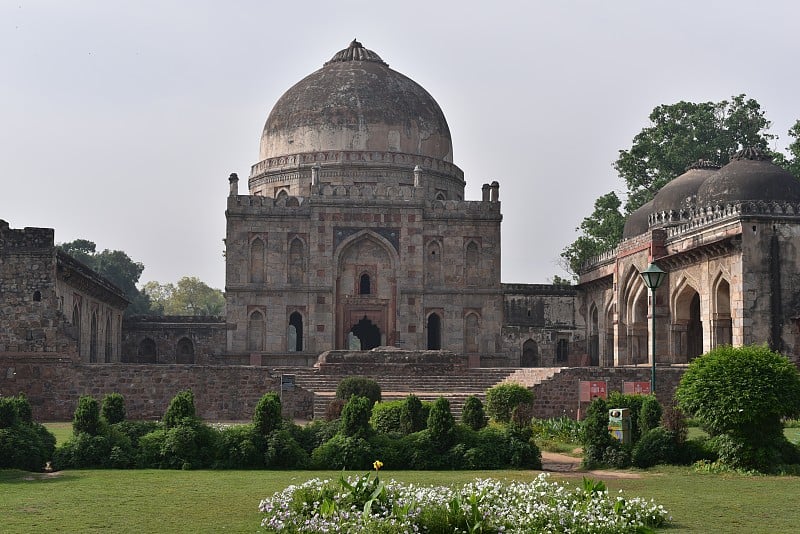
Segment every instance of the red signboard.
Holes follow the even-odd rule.
[[[631,394],[648,395],[651,391],[650,386],[651,386],[650,382],[629,382],[625,381],[627,382],[623,382],[623,394]]]
[[[582,402],[590,402],[597,398],[607,399],[607,385],[605,381],[579,381],[579,400]]]

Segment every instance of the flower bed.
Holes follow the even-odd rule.
[[[293,485],[261,502],[259,509],[264,513],[262,528],[268,533],[404,533],[408,532],[521,533],[541,532],[564,533],[611,533],[646,532],[651,528],[662,526],[669,520],[667,511],[661,506],[643,499],[609,495],[603,483],[584,479],[582,486],[572,487],[549,481],[547,474],[542,474],[530,483],[478,479],[461,487],[427,487],[401,484],[392,480],[384,484],[377,476],[342,478],[338,481],[312,479],[300,485]]]

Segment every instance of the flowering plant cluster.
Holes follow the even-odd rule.
[[[261,502],[259,509],[263,513],[262,528],[268,533],[388,533],[439,532],[470,533],[624,533],[645,532],[663,525],[670,520],[667,510],[651,501],[609,494],[603,483],[585,479],[582,486],[572,487],[549,481],[545,473],[528,483],[478,479],[461,487],[423,487],[391,481],[384,483],[368,474],[360,477],[342,478],[337,482],[315,478],[299,485],[293,485]]]

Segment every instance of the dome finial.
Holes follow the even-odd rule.
[[[746,147],[734,154],[731,158],[733,160],[741,160],[764,161],[770,161],[774,158],[757,147],[751,146],[750,147]]]
[[[380,63],[388,67],[388,64],[381,59],[376,53],[363,47],[361,43],[354,39],[347,48],[338,52],[327,62],[323,65],[328,65],[332,63],[354,61],[364,61]]]

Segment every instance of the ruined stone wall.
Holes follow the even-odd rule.
[[[122,361],[130,363],[150,363],[216,364],[225,363],[223,356],[226,340],[226,324],[223,317],[188,316],[137,316],[125,320],[123,326]],[[144,345],[151,342],[155,345],[155,353],[148,359]]]
[[[607,392],[623,391],[623,382],[650,382],[650,369],[646,367],[617,367],[613,368],[589,367],[563,369],[549,380],[533,387],[534,399],[534,416],[538,418],[548,418],[564,416],[577,419],[579,406],[579,381],[607,381]],[[675,390],[686,368],[679,367],[659,367],[657,371],[657,398],[664,405],[671,404]],[[582,417],[588,404],[584,403]]]
[[[188,389],[193,390],[198,415],[205,420],[244,420],[249,419],[258,400],[264,393],[281,390],[279,382],[266,368],[245,366],[148,365],[120,364],[92,364],[74,363],[54,355],[14,358],[0,355],[0,395],[15,395],[21,392],[26,394],[31,402],[35,419],[43,421],[71,421],[79,396],[90,395],[100,400],[108,393],[117,392],[124,396],[128,419],[156,419],[162,416],[172,398],[177,392]],[[310,419],[313,413],[313,396],[310,392],[296,388],[282,393],[283,414],[287,417]]]

